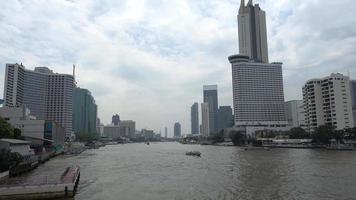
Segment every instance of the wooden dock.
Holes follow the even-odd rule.
[[[26,185],[6,187],[0,187],[0,200],[4,199],[8,200],[17,199],[15,200],[22,199],[49,199],[69,197],[74,197],[79,183],[80,175],[80,171],[78,166],[69,167],[65,170],[61,176],[59,183],[32,185]]]

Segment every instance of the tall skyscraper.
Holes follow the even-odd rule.
[[[60,125],[65,128],[66,136],[69,137],[72,132],[72,119],[73,97],[73,90],[75,86],[73,75],[54,73],[46,67],[36,67],[35,70],[28,70],[21,64],[6,64],[5,81],[4,94],[5,106],[15,107],[24,105],[31,110],[31,114],[38,119],[49,120],[55,121]]]
[[[233,119],[232,110],[231,106],[220,106],[218,112],[218,131],[220,131],[226,128],[228,128],[232,127],[234,122]]]
[[[219,131],[218,130],[218,96],[217,85],[204,85],[203,88],[203,95],[204,103],[208,103],[209,107],[209,129],[211,133]]]
[[[181,124],[178,122],[177,121],[174,125],[174,137],[176,138],[180,138],[181,136]]]
[[[290,128],[297,127],[305,128],[305,120],[304,107],[303,100],[293,100],[285,103],[286,109],[286,115],[288,123],[288,126],[292,127]]]
[[[325,125],[336,127],[337,130],[354,127],[354,123],[352,111],[351,95],[350,90],[349,77],[345,76],[341,74],[337,73],[321,79],[314,79],[307,81],[303,88],[303,97],[306,122],[307,130],[312,133],[318,126]]]
[[[168,136],[168,130],[166,126],[165,128],[165,138],[169,137]]]
[[[261,62],[268,63],[268,51],[267,40],[266,19],[265,12],[260,8],[258,4],[253,5],[252,0],[250,0],[246,6],[244,0],[241,0],[241,3],[238,16],[238,21],[239,43],[239,53],[242,55],[247,55],[253,60],[257,62]]]
[[[354,121],[354,125],[356,128],[356,80],[351,80],[350,83],[350,89],[351,93],[352,105],[353,115]]]
[[[209,118],[210,120],[209,114],[210,116],[209,108],[209,104],[207,103],[202,103],[201,106],[202,121],[201,128],[201,133],[203,137],[207,137],[209,136],[211,132],[210,131],[210,123]]]
[[[199,135],[199,110],[198,106],[199,107],[198,103],[194,103],[191,107],[191,134],[197,135],[198,133]]]
[[[96,137],[97,131],[96,129],[97,123],[100,127],[100,120],[97,122],[99,118],[97,118],[97,106],[94,99],[89,90],[80,88],[75,88],[74,91],[73,114],[73,130],[75,134],[86,134],[91,137]]]
[[[118,126],[120,121],[120,116],[117,114],[116,114],[112,116],[112,124],[116,126]]]
[[[228,58],[232,66],[232,75],[233,99],[235,118],[235,126],[244,130],[248,135],[252,135],[259,130],[268,130],[283,131],[287,130],[287,124],[285,114],[282,67],[282,63],[278,62],[268,63],[268,55],[267,40],[265,16],[265,12],[260,9],[258,4],[253,5],[252,0],[245,6],[245,2],[242,0],[238,16],[239,26],[239,47],[240,55],[233,55]]]

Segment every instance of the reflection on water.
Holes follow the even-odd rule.
[[[191,145],[183,145],[175,143],[153,143],[152,145],[132,144],[109,146],[96,150],[88,150],[77,156],[66,156],[55,159],[38,168],[47,173],[57,171],[61,172],[67,166],[75,164],[81,166],[81,179],[78,193],[74,199],[193,199],[309,199],[355,199],[356,191],[354,187],[356,182],[356,152],[335,152],[315,150],[273,149],[269,151],[260,150],[254,151],[245,151],[239,148]],[[186,156],[185,151],[196,150],[203,152],[201,158]],[[27,179],[32,180],[31,174]]]

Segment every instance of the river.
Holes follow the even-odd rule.
[[[78,200],[143,199],[247,199],[299,199],[356,199],[356,152],[341,152],[322,150],[296,149],[281,149],[245,151],[241,148],[231,147],[184,145],[177,143],[151,143],[151,145],[139,144],[129,144],[109,146],[98,149],[88,150],[79,155],[73,156],[61,156],[51,160],[25,176],[27,182],[39,179],[49,181],[63,172],[66,166],[79,165],[81,170],[81,178],[78,192],[74,199]],[[198,150],[203,154],[201,158],[186,156],[185,151]]]

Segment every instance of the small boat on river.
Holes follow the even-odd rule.
[[[185,153],[187,154],[185,155],[191,156],[195,156],[200,157],[201,156],[201,152],[197,151],[190,151]]]

